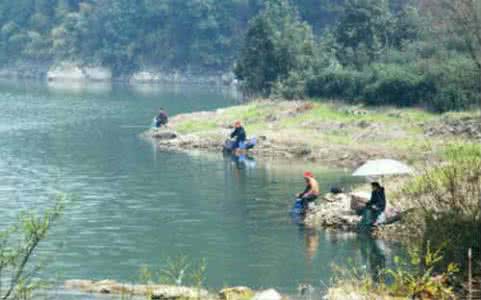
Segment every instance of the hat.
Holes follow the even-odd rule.
[[[312,173],[308,171],[305,171],[303,176],[305,177],[303,178],[313,178],[314,177],[313,173]]]

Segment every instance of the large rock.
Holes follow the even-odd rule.
[[[64,62],[50,67],[49,71],[47,73],[47,80],[52,81],[110,81],[112,78],[112,74],[110,70],[106,68],[99,66],[84,66],[80,64],[71,62]]]
[[[222,79],[221,75],[215,74],[201,74],[197,73],[181,72],[174,70],[158,70],[146,69],[137,72],[131,75],[129,79],[129,83],[134,84],[165,83],[221,83]]]
[[[333,195],[332,193],[327,194],[320,200],[318,205],[306,215],[305,223],[311,226],[319,226],[327,228],[341,229],[347,231],[355,231],[358,224],[361,218],[351,209],[351,195],[343,193]]]
[[[141,72],[137,72],[132,75],[129,81],[132,83],[151,83],[161,81],[162,77],[160,73],[148,71],[139,71]]]
[[[224,289],[219,292],[219,298],[222,300],[250,300],[255,294],[250,288],[246,287],[238,286],[240,287],[236,287],[226,288]]]
[[[272,289],[269,289],[256,293],[253,299],[251,300],[280,300],[284,299],[282,297],[276,290]]]
[[[158,140],[169,140],[176,139],[178,136],[176,132],[167,128],[160,128],[158,129],[153,129],[151,134],[152,138],[154,138]]]

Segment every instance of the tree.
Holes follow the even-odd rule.
[[[58,219],[63,211],[64,197],[58,200],[53,208],[48,210],[41,216],[37,216],[32,213],[24,213],[20,215],[19,220],[17,224],[7,229],[0,232],[0,299],[4,300],[11,299],[26,299],[39,284],[33,278],[41,267],[30,263],[40,242],[44,240],[54,221]]]
[[[389,31],[391,16],[389,10],[388,2],[384,0],[348,0],[341,16],[339,22],[334,31],[336,41],[338,46],[337,52],[337,56],[340,62],[345,65],[353,65],[360,69],[366,64],[372,63],[386,47],[389,47]]]
[[[136,1],[124,0],[103,0],[98,2],[93,15],[94,23],[104,30],[99,34],[100,46],[98,53],[101,62],[111,67],[113,74],[118,75],[133,70],[137,67],[137,63],[136,58],[140,49],[139,44],[135,42],[142,36],[141,23],[143,13],[141,3]],[[91,29],[98,30],[98,27]]]
[[[256,92],[268,95],[272,85],[277,77],[277,73],[276,69],[277,63],[275,51],[275,44],[273,39],[274,33],[273,28],[265,18],[258,16],[251,21],[241,53],[240,58],[235,68],[235,73],[237,78],[242,81],[247,91]]]
[[[447,31],[462,39],[466,47],[468,53],[478,71],[480,106],[481,104],[481,0],[458,0],[454,1],[444,0],[435,0],[447,17],[448,21],[446,28]]]
[[[244,82],[244,87],[251,92],[270,95],[273,83],[286,81],[291,74],[297,73],[296,78],[304,77],[299,76],[310,69],[314,54],[314,39],[311,28],[307,23],[301,21],[296,9],[286,0],[274,0],[267,3],[265,8],[250,24],[242,50],[235,71],[237,78]]]

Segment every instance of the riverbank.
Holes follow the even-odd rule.
[[[311,161],[329,166],[353,168],[372,158],[392,158],[401,160],[411,164],[434,160],[439,157],[438,152],[447,141],[481,141],[481,118],[478,113],[452,113],[441,115],[432,114],[420,109],[370,108],[327,102],[305,101],[279,101],[263,100],[224,109],[178,115],[171,119],[168,130],[150,130],[144,135],[154,138],[161,148],[181,151],[198,150],[220,152],[224,141],[232,130],[233,120],[242,120],[249,136],[257,136],[258,145],[251,151],[253,155],[268,158]],[[175,132],[175,137],[169,133]]]
[[[134,72],[119,75],[113,73],[111,69],[100,65],[94,65],[68,61],[62,62],[46,62],[42,63],[32,62],[21,62],[0,66],[0,78],[5,79],[24,79],[45,80],[51,82],[69,82],[73,83],[84,82],[92,83],[105,82],[122,82],[136,85],[143,84],[162,84],[166,83],[173,84],[211,84],[227,86],[236,86],[237,82],[232,72],[217,70],[219,71],[200,71],[196,72],[172,69],[167,69],[154,66],[146,66]]]

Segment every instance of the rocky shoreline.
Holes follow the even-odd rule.
[[[247,287],[242,286],[225,288],[217,292],[212,292],[200,287],[190,287],[170,285],[152,284],[135,284],[121,283],[116,281],[110,280],[93,281],[89,280],[69,280],[64,283],[65,290],[79,291],[88,294],[111,295],[119,295],[122,297],[130,297],[137,296],[150,297],[147,299],[172,300],[288,300],[287,296],[281,294],[273,289],[255,291]]]
[[[318,149],[314,149],[308,145],[304,144],[292,144],[279,142],[266,136],[257,136],[257,146],[249,152],[251,155],[268,159],[284,159],[311,162],[319,162],[329,166],[340,167],[355,167],[359,165],[363,162],[377,156],[376,153],[359,151],[351,151],[349,148],[339,149],[335,152],[325,151]],[[193,134],[180,135],[173,130],[167,129],[157,130],[153,129],[148,133],[143,136],[153,138],[159,147],[166,150],[183,151],[201,150],[204,151],[221,153],[224,142],[230,131],[230,129],[219,130],[218,132],[208,136],[200,136]]]
[[[126,82],[132,84],[158,84],[165,83],[188,84],[213,84],[231,86],[236,86],[237,82],[231,72],[192,72],[186,71],[161,69],[153,67],[146,67],[130,74],[114,77],[110,69],[99,65],[84,64],[76,62],[65,61],[63,62],[55,62],[45,63],[27,62],[8,65],[0,66],[0,78],[9,79],[29,79],[65,82]]]
[[[355,168],[369,159],[390,158],[413,163],[431,161],[437,158],[436,150],[444,145],[446,140],[472,142],[481,141],[481,117],[474,113],[468,116],[439,116],[417,111],[394,110],[390,112],[371,110],[348,106],[338,106],[305,101],[276,101],[264,100],[230,108],[179,115],[172,118],[167,129],[150,129],[142,135],[151,139],[163,149],[182,151],[199,150],[211,152],[221,152],[224,143],[232,129],[232,122],[237,119],[244,122],[248,135],[257,137],[257,146],[251,150],[252,155],[267,158],[315,162],[333,167]],[[425,148],[428,143],[431,149]]]

